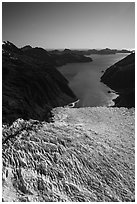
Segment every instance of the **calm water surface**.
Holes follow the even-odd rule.
[[[110,106],[114,104],[112,100],[113,99],[117,97],[117,95],[113,93],[108,93],[109,90],[112,90],[104,84],[100,82],[100,78],[103,74],[102,70],[103,71],[104,71],[110,66],[117,62],[128,55],[129,54],[124,54],[118,53],[120,54],[110,55],[90,55],[90,56],[93,60],[92,62],[84,63],[72,63],[59,67],[58,70],[67,78],[69,82],[69,86],[75,94],[78,97],[79,101],[76,106],[76,107],[99,106]]]

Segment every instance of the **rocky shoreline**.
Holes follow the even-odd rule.
[[[118,107],[126,107],[128,108],[135,107],[135,53],[132,53],[125,58],[116,63],[107,69],[101,78],[101,82],[105,83],[108,86],[116,92],[119,96],[115,99],[114,98],[115,105],[113,106]]]

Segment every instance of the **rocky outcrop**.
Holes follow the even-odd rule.
[[[13,44],[9,42],[5,42],[3,45],[2,64],[2,110],[3,112],[2,119],[4,123],[11,123],[18,118],[44,120],[48,120],[50,115],[50,110],[54,107],[63,106],[75,101],[76,97],[73,93],[68,86],[68,81],[59,73],[55,67],[56,64],[51,55],[45,50],[41,48],[31,48],[22,50],[18,48]]]
[[[3,161],[2,170],[2,197],[4,202],[92,202],[135,202],[135,149],[134,120],[135,114],[134,109],[120,108],[93,107],[87,108],[57,108],[53,110],[54,117],[52,123],[41,122],[32,120],[25,121],[20,118],[10,126],[3,126],[3,148],[2,157]]]
[[[101,81],[117,92],[119,95],[119,96],[115,101],[115,106],[122,107],[122,106],[130,108],[135,106],[135,54],[133,53],[127,56],[127,57],[116,63],[107,69],[101,78]]]

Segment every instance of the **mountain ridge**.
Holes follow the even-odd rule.
[[[135,53],[132,53],[126,57],[108,68],[104,73],[101,78],[101,82],[105,83],[108,86],[114,90],[119,94],[119,97],[114,100],[115,104],[115,106],[120,107],[124,106],[125,107],[132,108],[130,107],[135,107]]]
[[[7,122],[11,123],[18,118],[30,119],[30,118],[34,119],[43,120],[48,120],[50,113],[52,108],[58,106],[64,106],[68,104],[77,100],[76,96],[73,93],[68,86],[68,81],[61,74],[56,68],[57,64],[56,60],[58,59],[60,65],[71,61],[70,57],[66,56],[65,61],[61,61],[60,57],[53,56],[45,50],[41,48],[31,48],[23,50],[18,48],[12,43],[8,42],[3,43],[2,48],[2,69],[3,67],[2,76],[2,90],[3,98],[2,96],[3,104],[2,102],[3,108],[2,107],[3,115],[3,122]],[[74,60],[78,61],[78,58],[72,55],[73,59]],[[86,57],[83,58],[86,59]]]

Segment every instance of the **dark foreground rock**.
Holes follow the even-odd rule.
[[[2,154],[3,158],[2,174],[2,193],[3,201],[8,202],[96,202],[135,202],[135,147],[134,120],[135,114],[134,109],[120,108],[92,107],[94,108],[57,108],[53,110],[54,117],[52,123],[41,122],[32,120],[24,121],[23,119],[19,119],[10,126],[3,125],[3,150]]]
[[[126,107],[130,108],[131,107],[135,107],[135,55],[136,54],[132,53],[125,58],[111,66],[111,67],[107,69],[101,78],[101,81],[117,92],[119,95],[120,96],[116,99],[115,100],[115,106],[120,107]]]
[[[11,123],[18,118],[44,120],[48,120],[50,116],[51,111],[52,107],[63,106],[75,101],[76,97],[73,93],[68,86],[68,82],[60,73],[55,67],[57,65],[56,61],[52,55],[45,50],[41,48],[31,48],[31,46],[27,46],[23,49],[19,49],[13,44],[9,42],[5,42],[3,45],[2,62],[2,113],[3,113],[2,117],[3,123]]]

